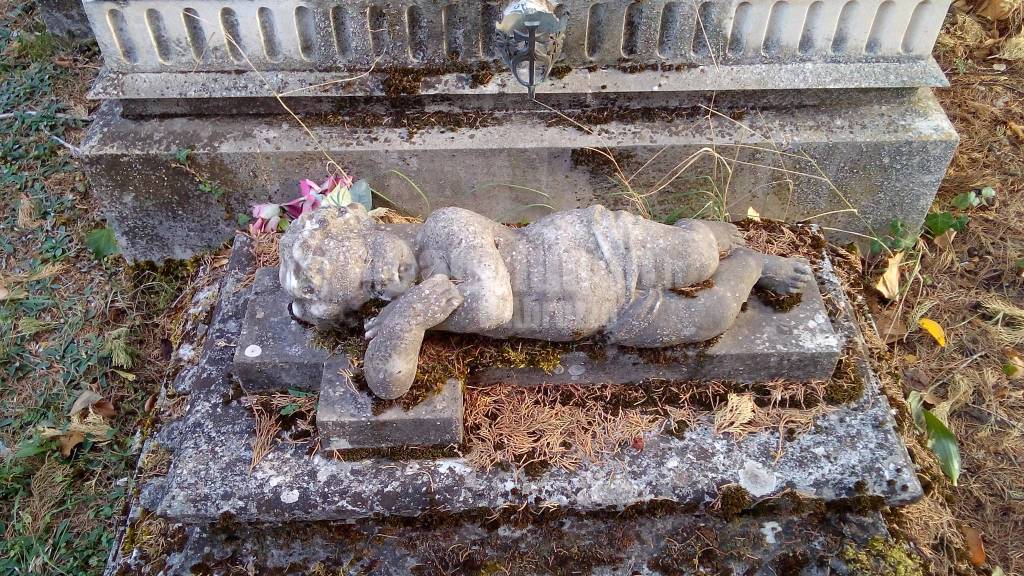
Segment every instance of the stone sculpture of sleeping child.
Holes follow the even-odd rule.
[[[780,294],[797,294],[813,276],[806,261],[761,254],[746,248],[739,230],[729,223],[683,220],[671,226],[597,206],[554,213],[523,228],[510,228],[463,208],[443,208],[432,213],[422,225],[387,225],[373,220],[362,205],[322,208],[295,221],[281,240],[281,285],[293,297],[292,313],[301,320],[316,324],[339,323],[373,298],[391,301],[376,317],[365,322],[365,336],[370,342],[364,358],[364,373],[371,390],[382,399],[395,399],[407,393],[414,381],[424,332],[430,330],[566,342],[602,334],[611,343],[647,349],[705,341],[719,336],[731,326],[755,285]],[[689,295],[678,294],[678,290],[707,283],[708,287]]]

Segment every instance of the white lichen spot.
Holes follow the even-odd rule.
[[[177,355],[179,359],[185,362],[190,362],[194,358],[195,354],[195,349],[191,344],[185,343],[180,346],[177,352]]]
[[[299,491],[295,489],[290,490],[286,490],[281,494],[280,498],[283,503],[287,504],[291,504],[297,502],[299,497]]]
[[[778,522],[772,521],[764,523],[760,529],[760,531],[764,537],[767,544],[773,545],[777,544],[776,535],[783,530],[782,529]]]
[[[257,358],[262,354],[262,350],[260,346],[254,344],[247,347],[244,352],[245,356],[249,358]]]
[[[774,491],[777,481],[775,473],[764,468],[760,463],[752,461],[746,461],[744,467],[740,472],[740,485],[752,495],[758,497],[767,495]]]
[[[583,375],[586,371],[585,367],[581,365],[573,365],[568,369],[570,376],[577,377]]]

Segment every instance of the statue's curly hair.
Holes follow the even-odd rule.
[[[294,298],[315,302],[321,309],[328,309],[336,314],[359,308],[363,303],[357,292],[357,287],[350,285],[353,278],[361,268],[357,259],[366,252],[365,235],[374,224],[366,209],[360,203],[346,206],[325,206],[302,215],[291,224],[280,242],[281,269],[280,276],[282,288]]]

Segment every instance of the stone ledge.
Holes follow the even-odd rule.
[[[378,523],[301,523],[273,526],[171,527],[181,537],[169,554],[164,571],[169,574],[192,574],[203,568],[224,575],[247,569],[258,574],[309,574],[318,563],[329,573],[360,574],[514,574],[518,576],[565,574],[633,575],[730,574],[757,576],[824,576],[853,573],[846,550],[862,551],[872,546],[893,547],[883,519],[878,512],[849,513],[839,512],[811,513],[785,511],[743,516],[733,519],[675,512],[657,505],[623,514],[579,516],[550,513],[551,518],[511,519],[500,517],[491,520],[444,515],[382,526]],[[126,574],[138,573],[149,558],[130,551],[119,554],[114,563]],[[857,566],[862,572],[871,567]]]
[[[625,72],[613,68],[596,70],[578,69],[559,79],[550,79],[538,88],[538,97],[566,94],[645,94],[656,86],[659,92],[711,92],[737,90],[789,90],[948,87],[948,80],[933,58],[900,62],[851,63],[809,63],[697,66],[680,70]],[[337,83],[337,73],[292,71],[234,72],[141,72],[129,73],[104,69],[87,96],[94,99],[254,98],[271,96],[274,92],[287,94],[292,98],[385,96],[383,82],[387,73],[371,74],[366,82]],[[526,89],[513,80],[510,73],[496,72],[490,82],[482,86],[473,81],[470,74],[444,74],[427,79],[418,94],[423,96],[440,95],[471,98],[485,95],[508,94],[512,97],[525,97]]]
[[[446,446],[459,445],[463,439],[463,387],[461,382],[451,379],[439,392],[407,410],[396,404],[378,413],[374,410],[375,400],[370,391],[357,389],[350,376],[342,373],[349,365],[348,358],[342,357],[324,365],[317,416],[317,427],[319,432],[321,449],[335,450]]]
[[[957,135],[932,94],[923,90],[902,103],[836,102],[813,106],[787,106],[759,109],[757,100],[750,104],[757,131],[730,117],[694,115],[667,121],[653,117],[598,125],[592,133],[553,123],[551,114],[520,114],[505,125],[425,128],[412,135],[402,127],[361,128],[343,123],[310,124],[318,142],[331,144],[324,150],[289,118],[233,116],[133,119],[120,117],[117,103],[104,103],[83,144],[83,163],[126,257],[132,261],[190,257],[200,250],[218,246],[234,234],[235,223],[223,213],[244,213],[257,202],[291,200],[296,194],[296,182],[323,170],[323,154],[345,159],[345,170],[369,180],[408,212],[425,206],[420,194],[393,170],[411,178],[434,207],[461,206],[500,221],[516,222],[538,218],[550,212],[602,202],[612,207],[623,206],[622,191],[613,184],[610,164],[587,149],[610,149],[626,173],[638,172],[632,184],[638,190],[649,190],[692,155],[699,160],[673,184],[675,190],[653,199],[660,208],[702,208],[678,191],[706,183],[698,175],[712,173],[714,161],[708,150],[735,160],[726,211],[742,215],[751,206],[764,217],[793,221],[810,218],[825,228],[872,236],[898,218],[912,228],[922,223],[957,143]],[[220,199],[197,191],[194,176],[173,165],[174,150],[193,149],[192,167],[229,191]],[[848,242],[854,235],[833,231],[831,238]],[[160,190],[157,194],[135,195],[137,189]],[[788,175],[784,186],[779,179],[779,169]]]

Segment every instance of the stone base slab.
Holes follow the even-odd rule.
[[[257,271],[246,310],[246,314],[235,352],[232,370],[246,392],[273,391],[282,391],[292,388],[306,391],[319,389],[325,363],[329,357],[328,351],[313,344],[314,331],[303,325],[289,313],[291,298],[281,290],[277,268],[264,268]]]
[[[555,507],[580,513],[615,510],[664,501],[693,510],[712,508],[723,485],[738,484],[759,501],[791,492],[827,503],[855,497],[901,506],[922,497],[915,469],[895,429],[892,413],[867,362],[861,358],[857,367],[865,379],[863,398],[840,406],[817,420],[808,432],[789,439],[772,430],[735,438],[714,433],[712,422],[702,421],[679,437],[657,433],[646,435],[643,450],[626,449],[620,454],[573,470],[553,469],[535,477],[502,469],[482,470],[470,467],[463,458],[447,457],[397,461],[375,458],[350,461],[337,460],[322,450],[311,455],[309,445],[280,443],[251,469],[255,424],[249,409],[234,397],[230,372],[232,354],[217,342],[236,342],[250,292],[239,287],[239,278],[251,273],[252,259],[244,268],[249,244],[239,241],[245,252],[233,254],[233,271],[228,274],[199,369],[189,386],[188,411],[181,419],[164,425],[154,440],[173,454],[168,474],[147,482],[141,492],[142,507],[177,523],[208,524],[229,518],[242,522],[309,522],[397,516],[417,516],[434,509],[454,513],[513,507]],[[844,312],[834,320],[843,336],[857,337],[849,309],[833,276],[821,277],[829,295]]]
[[[760,383],[776,380],[805,381],[830,379],[842,352],[843,344],[834,331],[817,284],[811,284],[798,305],[785,312],[777,311],[752,295],[732,327],[709,346],[680,347],[658,350],[641,350],[609,346],[600,347],[600,355],[581,351],[563,354],[559,365],[550,373],[538,368],[493,368],[470,374],[469,384],[476,386],[506,383],[528,386],[548,384],[625,384],[658,381],[722,381]],[[335,376],[323,370],[331,355],[314,343],[315,330],[300,323],[287,312],[290,299],[280,288],[276,267],[258,270],[235,356],[233,371],[247,391],[298,389],[317,390]]]
[[[463,387],[461,382],[451,379],[435,394],[407,410],[396,403],[377,412],[375,398],[369,390],[357,388],[352,379],[347,358],[343,358],[329,362],[324,366],[317,416],[317,424],[321,449],[332,450],[405,448],[410,447],[448,447],[460,444],[463,439]]]
[[[725,114],[664,108],[615,114],[598,124],[571,110],[563,111],[591,125],[584,129],[550,111],[435,116],[417,129],[381,124],[363,113],[306,119],[315,140],[290,117],[232,116],[127,119],[120,116],[116,102],[104,103],[83,145],[84,165],[125,256],[131,261],[185,258],[229,240],[236,227],[235,215],[248,213],[255,202],[283,202],[298,196],[297,181],[327,172],[325,153],[409,213],[425,213],[442,206],[457,205],[505,222],[528,221],[550,212],[600,202],[612,207],[633,205],[619,183],[626,178],[635,193],[660,192],[648,198],[657,216],[687,215],[710,207],[741,217],[753,206],[762,216],[790,221],[811,219],[840,241],[886,233],[896,218],[912,229],[921,224],[958,142],[956,134],[931,92],[921,89],[900,103],[838,100],[817,106],[779,105],[761,109],[759,100]],[[191,149],[190,171],[175,165],[176,150]],[[225,192],[221,197],[200,190],[202,182],[214,182]],[[596,150],[611,151],[624,176],[619,176],[613,164]]]

